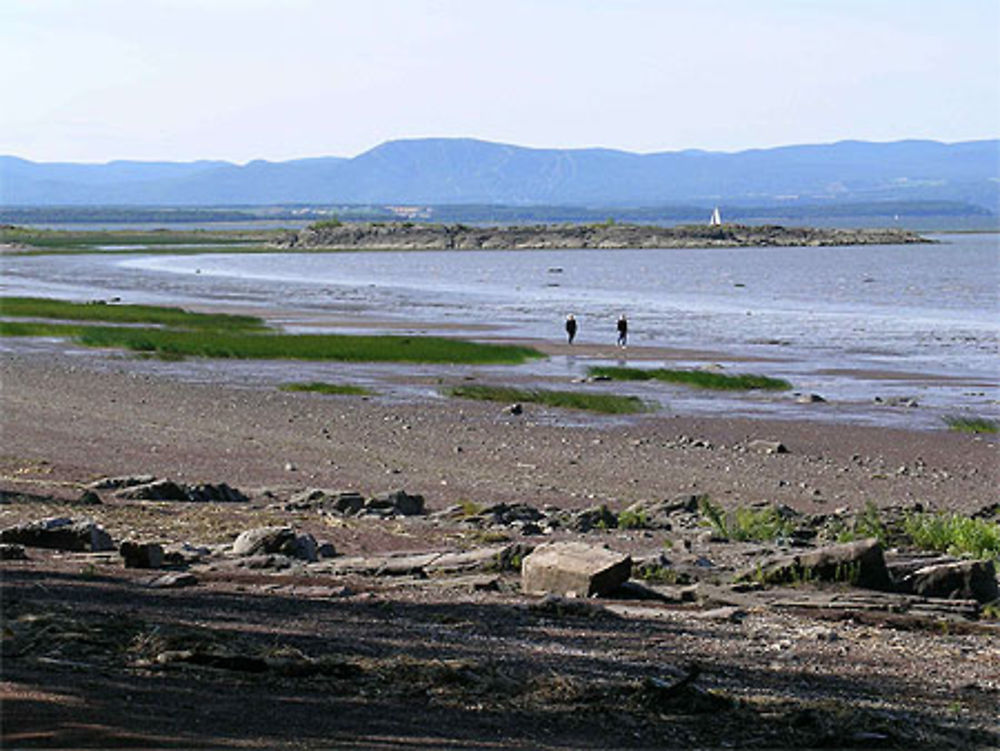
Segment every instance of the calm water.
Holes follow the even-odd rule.
[[[125,301],[189,304],[193,302],[284,306],[340,316],[427,323],[496,325],[496,334],[560,340],[564,316],[572,311],[580,322],[580,342],[613,342],[615,318],[623,312],[629,316],[632,343],[710,350],[766,359],[741,369],[790,376],[799,389],[859,403],[916,390],[923,402],[945,409],[997,414],[1000,304],[1000,235],[941,235],[936,245],[773,249],[769,248],[594,251],[371,252],[320,254],[65,256],[3,259],[6,292],[89,299],[119,296]],[[843,379],[826,370],[897,371],[922,378]]]

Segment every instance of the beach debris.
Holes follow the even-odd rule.
[[[632,562],[629,555],[616,552],[606,547],[579,542],[557,542],[540,546],[524,558],[522,565],[522,591],[527,594],[552,594],[583,597],[607,595],[630,578]]]
[[[121,543],[119,547],[119,554],[123,557],[125,568],[134,568],[153,569],[160,568],[164,562],[164,551],[161,545],[149,542],[143,543],[127,540]]]
[[[23,546],[82,552],[97,552],[113,550],[114,546],[111,536],[100,526],[88,519],[76,520],[65,517],[53,517],[10,527],[0,531],[0,542],[19,544]]]

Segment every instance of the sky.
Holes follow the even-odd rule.
[[[2,0],[0,9],[0,153],[41,161],[171,160],[222,159],[236,162],[357,155],[389,139],[428,137],[469,137],[541,148],[607,147],[642,153],[688,149],[727,151],[849,139],[888,141],[913,138],[955,141],[1000,137],[1000,3],[995,0],[388,0]]]

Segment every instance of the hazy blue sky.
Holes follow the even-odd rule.
[[[794,143],[922,138],[952,141],[1000,136],[1000,3],[993,0],[350,0],[1,0],[0,5],[0,152],[37,160],[105,161],[118,158],[180,160],[218,158],[239,161],[327,155],[352,156],[391,138],[460,135],[538,147],[602,146],[644,152],[696,148],[729,151]]]

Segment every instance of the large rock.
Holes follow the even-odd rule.
[[[784,584],[802,581],[838,581],[850,583],[860,587],[892,592],[894,587],[885,562],[881,545],[877,539],[872,538],[848,543],[829,546],[791,556],[782,557],[769,560],[753,571],[745,573],[740,579],[757,579],[770,584]]]
[[[546,594],[586,596],[605,595],[623,584],[630,576],[632,563],[629,555],[615,552],[607,548],[579,542],[561,542],[541,546],[525,557],[522,563],[522,590],[529,594]]]
[[[154,480],[147,483],[130,485],[123,487],[115,492],[115,497],[122,500],[180,501],[188,501],[187,491],[175,482],[163,479],[165,480]]]
[[[400,489],[385,496],[368,499],[365,503],[361,513],[383,516],[394,516],[398,515],[405,516],[420,515],[424,513],[424,499],[422,495],[411,495]]]
[[[60,517],[45,519],[0,530],[0,542],[16,544],[32,547],[55,549],[67,551],[88,551],[95,552],[112,550],[114,546],[111,536],[102,528],[90,520],[75,520]]]
[[[296,537],[294,530],[290,527],[284,526],[273,526],[250,529],[241,533],[233,543],[232,552],[239,556],[248,556],[261,554],[284,553],[284,547],[293,545]]]
[[[239,535],[233,544],[232,551],[235,555],[243,557],[278,554],[311,562],[318,560],[318,545],[312,535],[308,534],[297,535],[291,527],[275,527],[257,528],[245,531]]]
[[[161,545],[154,543],[141,543],[133,541],[123,541],[119,547],[119,552],[123,559],[126,568],[156,569],[162,567],[164,560],[164,551]]]
[[[162,479],[140,484],[131,484],[123,486],[114,493],[115,497],[121,500],[136,500],[194,502],[216,502],[223,503],[248,501],[247,497],[241,492],[224,483],[187,485],[176,483],[170,480]]]
[[[903,579],[900,586],[903,591],[921,596],[954,599],[974,599],[982,603],[992,602],[1000,596],[994,563],[989,560],[967,560],[956,562],[930,565],[919,569]]]

